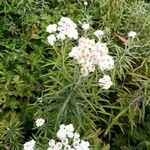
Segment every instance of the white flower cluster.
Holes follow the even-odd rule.
[[[35,121],[37,127],[43,126],[45,122],[46,121],[42,118],[40,118]]]
[[[128,33],[128,37],[135,38],[136,34],[136,33],[137,32],[131,31]]]
[[[49,35],[47,39],[49,40],[47,41],[51,44],[49,45],[54,45],[54,43],[58,40],[65,40],[67,37],[71,39],[77,39],[78,37],[78,32],[76,28],[77,28],[77,26],[70,18],[66,17],[61,17],[60,21],[56,24],[51,24],[47,26],[46,31],[49,33],[51,33],[51,35]]]
[[[81,75],[83,76],[87,76],[90,72],[94,72],[96,66],[98,66],[99,69],[103,71],[106,70],[111,70],[114,66],[114,62],[113,57],[108,54],[108,48],[106,43],[103,43],[99,41],[97,42],[96,43],[94,39],[92,39],[81,37],[79,40],[78,46],[73,47],[72,50],[69,54],[69,56],[74,58],[81,67]]]
[[[80,134],[76,132],[74,132],[74,128],[72,124],[66,125],[62,124],[59,129],[57,133],[57,135],[58,139],[62,142],[56,142],[55,140],[51,139],[49,142],[49,148],[46,150],[89,150],[89,145],[90,145],[88,141],[81,140],[80,138]]]
[[[111,80],[110,76],[106,75],[104,75],[104,77],[100,79],[99,80],[99,85],[104,89],[108,89],[112,86],[113,82]]]
[[[98,38],[99,38],[104,35],[104,31],[100,30],[96,30],[94,33],[94,35]]]
[[[36,142],[34,140],[30,140],[32,141],[26,142],[23,146],[24,148],[22,149],[27,150],[34,150]]]
[[[87,23],[83,23],[82,25],[82,29],[86,31],[87,30],[89,30],[90,26],[91,25]]]

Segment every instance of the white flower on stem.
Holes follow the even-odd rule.
[[[74,128],[72,124],[68,124],[70,125],[66,125],[65,128],[67,132],[73,132],[74,130]]]
[[[58,23],[58,28],[57,28],[59,32],[58,34],[61,34],[57,36],[59,37],[57,38],[64,39],[64,36],[62,35],[66,35],[65,36],[70,38],[71,39],[77,39],[78,37],[78,32],[76,28],[77,28],[77,26],[70,18],[66,17],[61,17],[60,21]]]
[[[66,133],[69,138],[72,138],[73,136],[73,134],[74,128],[72,124],[68,124],[70,125],[66,125],[65,129],[66,131]]]
[[[104,35],[104,31],[100,30],[96,30],[94,33],[94,35],[98,38],[99,38]]]
[[[43,126],[45,122],[46,121],[42,118],[38,118],[35,122],[37,127]]]
[[[111,79],[109,75],[104,75],[104,77],[100,79],[99,80],[99,85],[104,89],[108,89],[112,86],[113,82],[112,83]]]
[[[54,45],[54,43],[56,40],[56,38],[54,34],[52,34],[47,37],[48,41],[48,42],[50,45]]]
[[[82,25],[82,29],[86,31],[87,30],[89,30],[90,26],[91,25],[87,23],[83,23]]]
[[[50,148],[52,146],[55,146],[55,140],[51,139],[48,144],[49,144]]]
[[[76,149],[77,150],[89,150],[89,147],[90,145],[88,141],[84,141],[82,140],[80,144]]]
[[[51,24],[46,27],[46,32],[51,33],[58,31],[57,30],[57,24]]]
[[[24,149],[25,150],[34,150],[35,148],[35,144],[37,143],[33,140],[32,140],[28,142],[27,142],[23,145]]]
[[[136,33],[137,32],[131,31],[128,33],[128,37],[135,38],[136,34]]]
[[[62,40],[62,41],[66,39],[66,36],[62,33],[58,33],[56,36],[58,40]]]
[[[88,4],[87,0],[86,2],[85,0],[84,5],[87,6]]]
[[[81,135],[77,132],[74,133],[74,138],[79,138],[80,136]]]
[[[101,57],[101,60],[98,65],[100,69],[100,70],[104,71],[105,70],[109,70],[113,69],[114,65],[114,61],[112,56],[109,55],[105,55]]]
[[[61,128],[63,129],[59,129],[57,133],[57,136],[60,140],[66,138],[67,134],[65,129]]]

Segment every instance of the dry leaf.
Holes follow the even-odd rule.
[[[128,39],[127,39],[119,32],[115,32],[114,35],[125,45],[129,44],[128,43]]]

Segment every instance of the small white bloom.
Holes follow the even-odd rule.
[[[128,33],[128,37],[135,38],[136,34],[136,33],[137,32],[131,31]]]
[[[79,148],[78,146],[76,150],[84,150],[82,149],[86,150],[89,150],[89,147],[90,145],[88,141],[84,141],[82,140],[79,146]]]
[[[73,146],[74,148],[78,148],[80,144],[78,143],[80,142],[73,142]]]
[[[46,32],[51,33],[55,32],[57,29],[57,25],[55,24],[51,24],[46,27]]]
[[[88,4],[88,2],[84,2],[84,5],[87,6]]]
[[[40,118],[35,121],[37,122],[35,122],[37,127],[43,126],[45,122],[46,121],[42,118]]]
[[[71,146],[69,145],[65,145],[64,150],[70,150],[71,148]]]
[[[50,145],[48,146],[55,146],[55,140],[51,139],[48,144]]]
[[[101,60],[98,65],[99,67],[102,71],[107,70],[109,70],[113,69],[114,65],[114,61],[112,56],[108,55],[105,55],[101,57]]]
[[[28,142],[27,142],[23,145],[24,149],[25,150],[34,150],[35,148],[35,144],[37,143],[33,140],[32,140]]]
[[[65,125],[63,124],[61,124],[60,127],[60,129],[65,129]]]
[[[78,50],[78,48],[77,47],[73,47],[71,52],[69,53],[69,57],[77,58],[79,53]]]
[[[67,145],[69,141],[68,138],[65,138],[61,140],[61,141],[63,145]]]
[[[67,133],[68,137],[69,138],[73,138],[73,132],[69,132]]]
[[[112,86],[113,82],[112,83],[111,79],[109,75],[104,75],[104,77],[100,79],[99,80],[99,85],[104,89],[108,89]]]
[[[65,39],[67,37],[71,39],[77,39],[78,37],[78,32],[76,28],[77,28],[77,26],[70,18],[66,17],[61,17],[60,21],[58,23],[58,28],[57,28],[59,32],[58,35],[58,37],[56,38],[61,39]],[[64,36],[65,34],[65,38]]]
[[[48,38],[47,36],[48,42],[50,45],[54,45],[54,43],[56,40],[56,39],[55,35],[51,34],[53,35],[49,35]]]
[[[88,30],[90,28],[90,24],[86,23],[83,23],[82,26],[83,30]]]
[[[65,129],[60,129],[59,131],[58,129],[57,136],[60,140],[66,138],[66,136],[67,134]]]
[[[57,142],[56,145],[56,150],[61,150],[63,146],[61,142]]]
[[[104,35],[104,31],[100,30],[96,30],[94,33],[94,35],[98,38]]]
[[[66,38],[66,36],[62,33],[58,33],[56,36],[58,40],[65,40]]]
[[[75,138],[79,138],[80,136],[81,135],[77,132],[75,132],[74,135]]]
[[[66,125],[66,127],[65,127],[68,132],[73,132],[74,130],[74,128],[72,124],[68,124],[70,125]]]

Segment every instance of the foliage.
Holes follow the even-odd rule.
[[[97,150],[101,149],[105,150],[110,149],[137,149],[141,150],[150,148],[149,117],[150,113],[150,79],[150,42],[149,38],[150,28],[150,3],[143,0],[134,0],[130,1],[124,0],[89,0],[86,8],[81,0],[8,0],[0,0],[0,35],[1,39],[0,44],[0,149],[20,150],[22,144],[31,138],[36,138],[40,149],[46,149],[49,139],[54,137],[55,132],[61,123],[72,123],[91,144],[93,149]],[[115,59],[115,67],[112,71],[108,72],[112,78],[113,84],[112,88],[106,91],[101,89],[98,85],[97,81],[103,74],[103,72],[95,72],[84,79],[80,77],[79,68],[67,55],[75,44],[68,40],[63,43],[59,43],[53,48],[46,42],[47,34],[45,31],[47,25],[51,23],[55,23],[59,20],[61,16],[68,16],[80,26],[78,20],[82,22],[86,21],[90,22],[91,28],[89,35],[90,37],[94,30],[99,29],[105,30],[106,34],[103,40],[108,41],[108,45],[110,53]],[[127,38],[126,34],[132,30],[137,32],[137,36],[133,41],[131,40],[129,46],[124,45]],[[46,121],[45,126],[40,129],[35,128],[34,120],[39,117],[45,118]],[[125,41],[120,40],[116,34],[121,36]],[[81,35],[83,30],[79,29]]]

